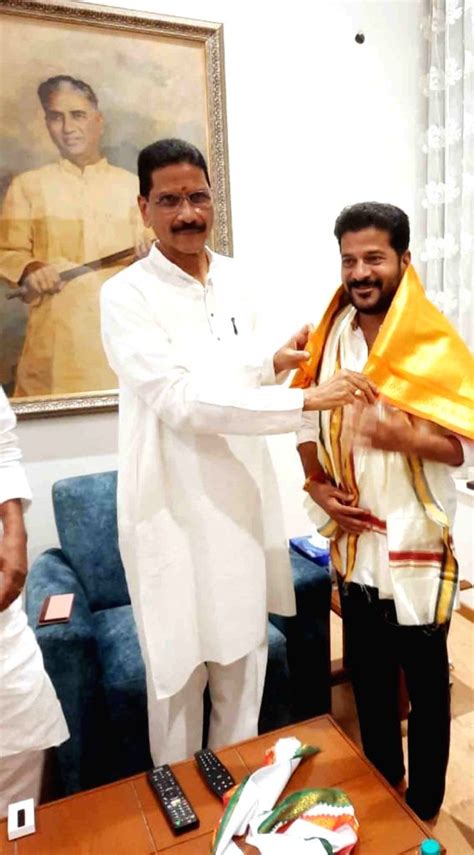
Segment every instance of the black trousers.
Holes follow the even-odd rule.
[[[392,786],[398,785],[405,773],[398,703],[399,668],[404,670],[411,709],[408,722],[408,787],[405,800],[421,819],[428,820],[435,816],[443,801],[450,740],[450,697],[446,626],[402,626],[397,623],[393,600],[379,600],[377,589],[339,581],[342,614],[345,630],[347,663],[351,676],[365,754]]]

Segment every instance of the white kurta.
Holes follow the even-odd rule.
[[[69,735],[66,723],[52,684],[45,671],[41,652],[21,605],[21,599],[17,598],[8,608],[0,613],[0,758],[25,752],[38,751],[65,741]],[[29,503],[31,493],[20,462],[21,456],[13,430],[16,419],[0,386],[0,504],[10,499],[19,498]]]
[[[299,429],[304,395],[301,391],[261,384],[274,381],[272,361],[263,359],[233,260],[213,254],[205,287],[167,260],[154,245],[149,255],[112,278],[101,289],[103,345],[120,384],[118,517],[120,546],[143,652],[158,698],[169,697],[181,689],[197,665],[208,660],[226,665],[248,654],[265,640],[268,611],[291,615],[296,608],[279,495],[266,441],[259,434],[282,433]]]

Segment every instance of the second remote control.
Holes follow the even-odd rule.
[[[178,835],[199,827],[199,820],[185,796],[169,765],[164,764],[151,770],[147,773],[148,781],[156,796],[174,833]]]
[[[200,771],[208,786],[215,795],[222,798],[225,793],[235,785],[235,781],[229,771],[214,753],[211,749],[206,749],[196,752],[194,755]]]

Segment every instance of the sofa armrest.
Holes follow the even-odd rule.
[[[85,641],[93,635],[92,617],[83,587],[74,571],[67,562],[60,549],[50,549],[43,553],[35,560],[28,573],[26,587],[26,610],[29,622],[39,640],[50,637],[72,639]],[[37,626],[38,617],[44,600],[47,596],[65,593],[74,593],[74,603],[69,623]],[[58,630],[62,631],[58,636]]]
[[[70,732],[70,739],[57,749],[57,755],[60,778],[59,789],[61,793],[70,794],[86,787],[98,758],[91,756],[92,734],[96,727],[96,708],[99,689],[99,673],[92,617],[84,590],[73,570],[67,563],[60,549],[51,549],[42,554],[33,564],[28,575],[26,589],[26,612],[42,652],[46,670],[54,686],[62,707]],[[75,597],[70,620],[66,623],[37,626],[37,620],[44,597],[58,593],[74,593]]]
[[[292,713],[295,720],[300,720],[322,714],[330,710],[331,702],[331,676],[329,623],[330,613],[331,581],[329,567],[323,567],[305,558],[290,548],[290,554],[295,590],[297,614],[291,618],[269,615],[270,621],[283,632],[287,640],[287,653],[292,693]]]

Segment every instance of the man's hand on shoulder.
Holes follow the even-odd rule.
[[[354,444],[381,450],[415,455],[419,457],[452,466],[462,465],[464,456],[462,446],[458,439],[433,422],[415,417],[394,408],[385,406],[381,417],[375,408],[363,407],[357,408],[354,417]]]
[[[312,386],[304,390],[304,410],[327,410],[355,403],[359,400],[367,404],[374,404],[377,398],[377,389],[367,377],[360,373],[343,369],[327,380],[317,385]]]
[[[310,356],[309,352],[305,350],[309,337],[313,329],[312,325],[307,324],[296,333],[274,354],[273,361],[275,375],[297,368],[301,363],[307,361]]]
[[[0,506],[3,523],[3,536],[0,540],[0,611],[4,611],[20,594],[24,586],[27,573],[27,539],[20,499],[12,499]]]
[[[370,407],[357,406],[354,411],[354,444],[386,451],[390,451],[411,453],[414,439],[413,432],[413,427],[407,414],[395,409],[385,407],[382,416],[376,408]]]

